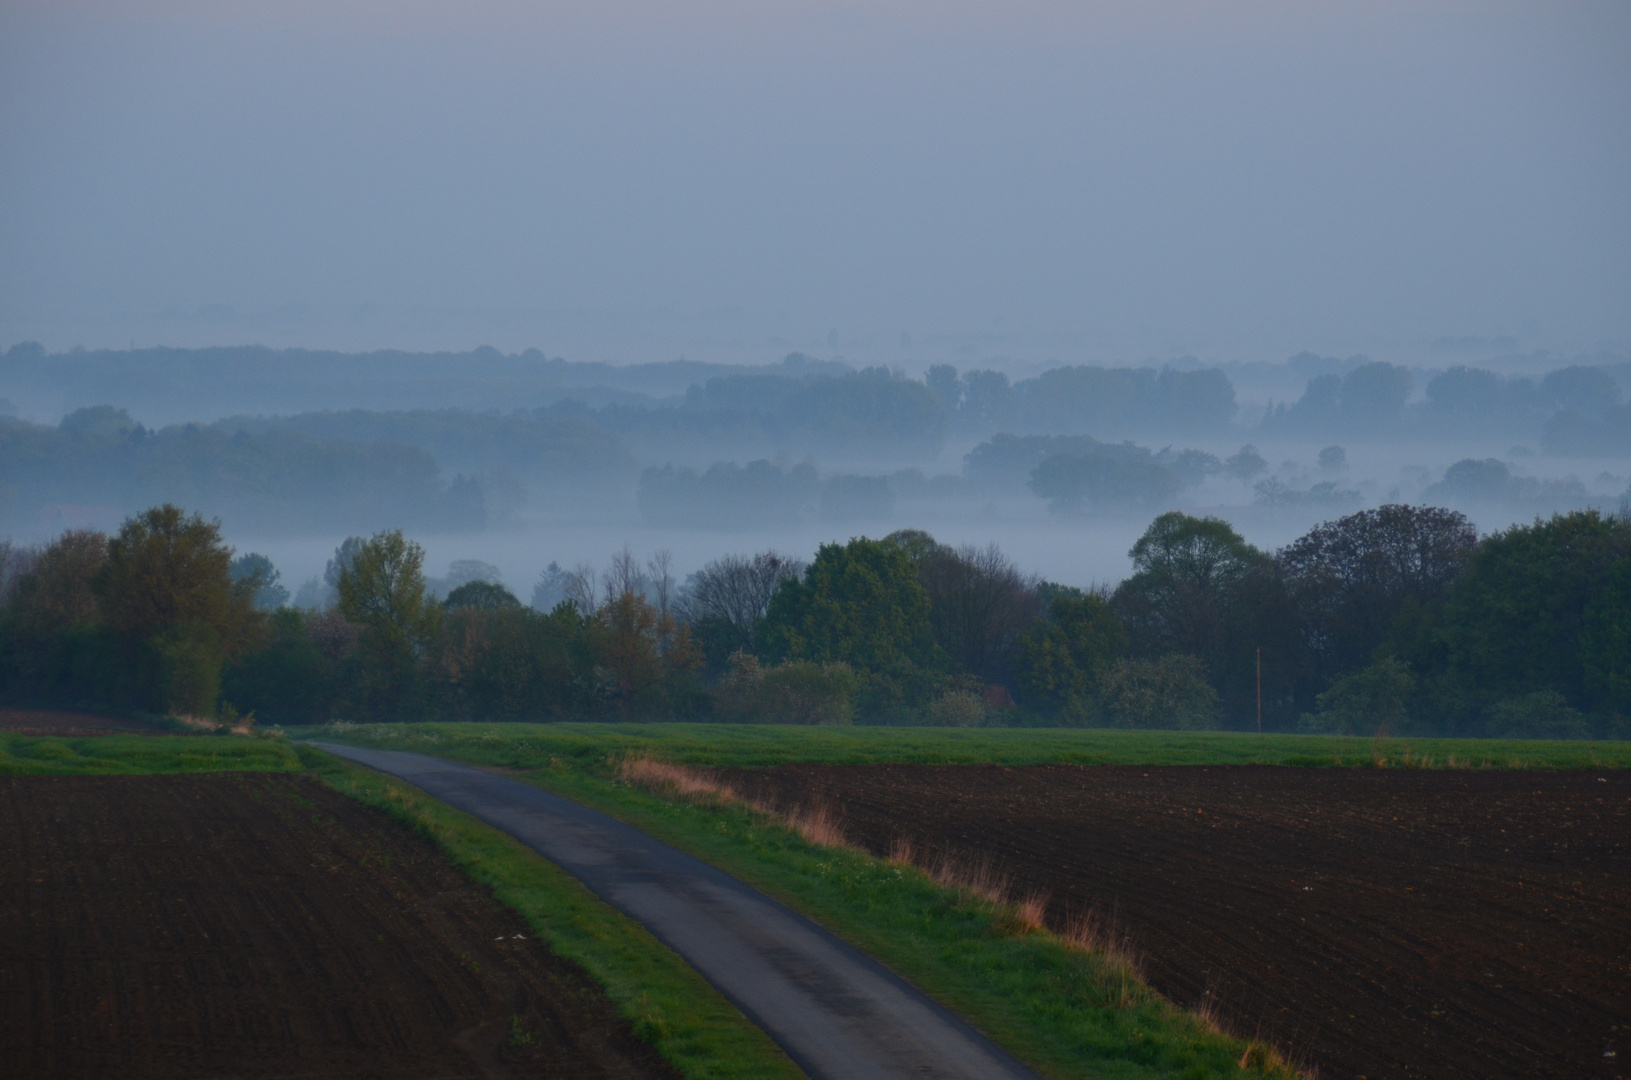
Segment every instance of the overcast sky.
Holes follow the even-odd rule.
[[[1601,3],[914,3],[892,0],[682,4],[624,0],[574,3],[6,3],[0,5],[0,346],[31,337],[52,346],[232,342],[345,347],[538,347],[577,359],[773,356],[794,347],[878,357],[985,356],[1123,361],[1172,356],[1281,359],[1298,348],[1404,356],[1441,337],[1510,338],[1518,348],[1585,349],[1631,342],[1631,3]]]

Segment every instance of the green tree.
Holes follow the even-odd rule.
[[[1621,559],[1615,565],[1595,598],[1585,610],[1581,638],[1581,648],[1586,688],[1594,707],[1618,719],[1614,730],[1623,736],[1631,725],[1631,559]]]
[[[497,610],[521,606],[519,599],[500,583],[483,580],[473,580],[465,583],[452,590],[443,603],[444,608],[450,611],[460,609]]]
[[[1613,600],[1622,565],[1631,557],[1631,521],[1589,510],[1565,514],[1490,535],[1470,558],[1466,572],[1450,587],[1431,644],[1440,646],[1417,663],[1434,677],[1434,701],[1468,734],[1476,733],[1479,718],[1493,701],[1548,690],[1560,692],[1573,708],[1590,707],[1606,662],[1611,671],[1615,654],[1599,651],[1614,642]],[[1592,657],[1592,682],[1588,685],[1587,655]]]
[[[1261,648],[1266,662],[1263,686],[1266,723],[1289,719],[1289,664],[1284,661],[1286,605],[1274,561],[1244,540],[1226,521],[1170,512],[1157,517],[1130,551],[1134,573],[1120,584],[1110,599],[1112,607],[1127,628],[1134,656],[1153,658],[1175,653],[1196,657],[1219,694],[1225,716],[1242,725],[1249,724],[1255,711],[1257,650]]]
[[[422,704],[416,700],[418,658],[437,630],[441,608],[427,592],[423,570],[424,551],[418,544],[405,539],[399,529],[378,533],[358,547],[349,564],[341,567],[337,578],[338,606],[345,619],[362,627],[359,639],[358,705],[369,718],[396,718]]]
[[[891,542],[859,538],[844,544],[822,544],[802,581],[787,580],[773,598],[761,635],[767,655],[773,660],[808,660],[820,663],[845,662],[861,676],[863,684],[858,703],[863,711],[876,714],[905,706],[916,707],[926,701],[936,673],[945,667],[943,655],[934,644],[930,627],[930,599],[918,579],[917,568],[903,548]]]
[[[1045,619],[1038,620],[1020,639],[1017,650],[1016,683],[1023,705],[1071,724],[1084,725],[1090,722],[1100,684],[1112,665],[1127,652],[1128,636],[1122,624],[1103,597],[1071,589],[1055,590]]]
[[[1275,558],[1288,596],[1297,694],[1304,707],[1313,707],[1315,697],[1336,679],[1369,663],[1379,647],[1417,610],[1437,602],[1464,569],[1477,544],[1476,531],[1462,514],[1441,508],[1386,505],[1321,524],[1279,552]]]
[[[130,672],[143,680],[136,692],[149,708],[203,717],[214,716],[224,665],[244,655],[257,641],[262,624],[253,607],[254,589],[252,580],[232,581],[232,552],[221,539],[219,525],[167,503],[128,519],[108,544],[107,556],[92,584],[110,626],[137,655],[130,655]]]

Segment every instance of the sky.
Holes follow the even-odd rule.
[[[1631,346],[1631,6],[1620,2],[912,2],[658,3],[103,2],[10,0],[0,6],[0,346],[31,338],[55,348],[251,343],[353,349],[538,348],[577,360],[770,359],[795,349],[903,364],[967,360],[1122,362],[1187,355],[1217,360],[1283,359],[1297,350],[1407,358],[1448,337],[1563,353]]]

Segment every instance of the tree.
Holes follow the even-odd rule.
[[[1226,714],[1242,724],[1255,712],[1257,648],[1271,658],[1263,694],[1269,720],[1283,714],[1286,695],[1284,663],[1272,663],[1284,641],[1284,599],[1273,561],[1238,535],[1226,521],[1171,512],[1157,517],[1130,551],[1134,573],[1120,584],[1111,597],[1111,606],[1127,628],[1134,656],[1152,658],[1178,653],[1198,658],[1218,691]]]
[[[930,601],[918,578],[916,568],[901,546],[860,537],[844,545],[822,544],[802,581],[786,580],[771,602],[763,634],[765,650],[771,659],[848,663],[864,680],[859,704],[875,713],[906,704],[916,704],[926,698],[934,672],[944,667],[943,654],[935,647],[929,625]]]
[[[1018,641],[1015,678],[1024,705],[1078,726],[1090,722],[1101,683],[1113,664],[1124,655],[1129,644],[1125,628],[1102,596],[1069,589],[1055,591],[1044,619],[1039,620]]]
[[[679,605],[682,616],[692,622],[713,618],[721,619],[744,631],[748,631],[768,613],[771,600],[784,581],[801,577],[806,567],[802,560],[771,550],[751,556],[726,555],[707,564],[687,580]]]
[[[442,604],[446,610],[464,609],[493,610],[520,606],[520,600],[501,584],[487,580],[470,580],[452,590]]]
[[[905,551],[917,568],[918,578],[930,600],[930,625],[933,638],[955,672],[973,675],[987,683],[1011,682],[1013,651],[1019,637],[1035,620],[1043,605],[1035,592],[1035,579],[1022,574],[994,543],[983,549],[970,546],[954,547],[936,542],[929,534],[920,530],[899,530],[884,539]]]
[[[1202,657],[1216,654],[1227,634],[1228,615],[1250,575],[1269,562],[1266,556],[1239,536],[1227,522],[1216,518],[1196,518],[1176,511],[1158,516],[1129,552],[1135,572],[1116,589],[1112,603],[1132,635],[1135,647],[1152,654],[1179,652]]]
[[[755,626],[768,614],[770,601],[784,581],[801,577],[807,565],[801,560],[772,550],[751,556],[727,555],[711,562],[689,577],[676,599],[676,616],[688,624],[712,674],[722,674],[730,656],[752,647]]]
[[[266,555],[251,552],[237,557],[231,562],[231,575],[235,582],[253,578],[255,584],[254,605],[259,611],[272,611],[286,604],[290,597],[288,590],[281,585],[279,572]]]
[[[1171,502],[1183,485],[1175,472],[1154,460],[1147,451],[1134,452],[1122,447],[1103,447],[1086,454],[1053,456],[1040,463],[1031,475],[1029,486],[1034,493],[1049,501],[1049,510],[1056,514],[1068,515],[1136,508],[1155,508]]]
[[[361,544],[338,577],[339,610],[347,620],[363,627],[357,643],[361,661],[358,681],[359,705],[370,717],[395,716],[413,704],[418,658],[437,630],[440,609],[427,592],[422,566],[425,552],[418,544],[407,540],[398,529],[379,533]]]
[[[1631,732],[1631,673],[1631,559],[1620,559],[1608,574],[1602,587],[1584,612],[1581,643],[1586,688],[1594,707],[1619,718],[1615,727],[1620,735]]]
[[[1268,465],[1255,446],[1249,444],[1242,447],[1236,454],[1232,455],[1223,462],[1223,471],[1229,476],[1248,484],[1257,476],[1268,470]]]
[[[128,519],[108,544],[107,557],[92,584],[109,624],[131,647],[144,650],[157,662],[146,668],[147,681],[142,696],[151,708],[199,716],[213,716],[217,702],[223,665],[246,654],[262,625],[253,608],[254,582],[231,580],[232,552],[220,538],[220,526],[168,503]]]
[[[44,637],[70,626],[94,623],[101,617],[93,582],[106,559],[108,542],[104,533],[90,530],[72,530],[61,535],[26,561],[27,569],[18,574],[10,603],[24,631],[36,637]]]
[[[1614,592],[1625,561],[1631,558],[1631,521],[1587,509],[1487,536],[1447,593],[1434,642],[1442,648],[1423,657],[1421,665],[1437,671],[1439,707],[1458,710],[1466,723],[1488,702],[1547,690],[1559,692],[1575,708],[1591,706],[1594,692],[1588,685],[1585,647],[1602,641],[1594,614],[1588,630],[1588,613]]]
[[[1279,552],[1276,557],[1290,607],[1299,699],[1312,706],[1314,697],[1341,675],[1366,665],[1403,616],[1437,601],[1465,567],[1478,542],[1475,529],[1461,513],[1445,509],[1391,504],[1323,523]]]

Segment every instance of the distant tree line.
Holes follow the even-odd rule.
[[[1456,365],[1426,381],[1423,401],[1408,405],[1415,379],[1408,368],[1383,362],[1363,361],[1343,374],[1327,372],[1310,379],[1300,399],[1271,409],[1259,426],[1266,434],[1377,439],[1417,438],[1431,441],[1501,431],[1511,438],[1537,438],[1548,453],[1581,456],[1622,456],[1631,452],[1631,408],[1620,381],[1606,366],[1576,364],[1555,369],[1537,380],[1526,376],[1505,377],[1484,369]]]
[[[995,548],[953,548],[916,529],[822,546],[808,564],[773,552],[720,558],[678,583],[665,552],[643,562],[625,549],[603,567],[549,568],[528,607],[474,562],[440,599],[424,575],[422,550],[396,530],[346,540],[330,563],[331,596],[316,607],[294,608],[268,559],[252,553],[233,557],[216,524],[167,504],[130,518],[115,535],[73,530],[41,548],[0,547],[0,701],[204,716],[252,712],[263,722],[407,720],[703,719],[764,722],[1216,728],[1541,737],[1631,737],[1631,519],[1583,510],[1480,537],[1457,511],[1388,505],[1326,522],[1276,553],[1257,550],[1224,521],[1172,512],[1158,515],[1132,549],[1133,573],[1112,590],[1085,591],[1027,576]]]
[[[423,449],[391,441],[361,441],[313,436],[284,425],[256,430],[230,424],[180,425],[150,431],[119,408],[97,406],[74,411],[53,427],[0,417],[0,520],[29,521],[51,504],[106,505],[183,500],[250,530],[283,532],[333,528],[367,528],[382,520],[397,520],[413,528],[458,531],[479,530],[515,501],[502,476],[444,475],[434,458]]]

